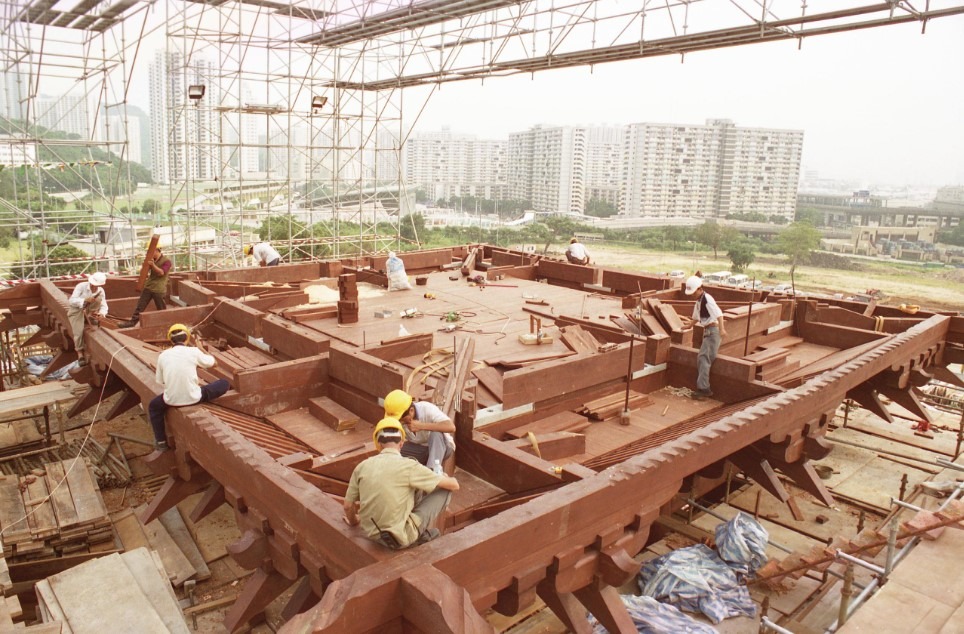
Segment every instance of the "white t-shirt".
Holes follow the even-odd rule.
[[[98,312],[101,316],[106,316],[108,312],[108,308],[105,294],[102,287],[93,286],[88,282],[81,282],[75,286],[68,303],[70,306],[79,310],[83,309],[84,301],[88,298],[99,294],[101,302]]]
[[[200,402],[202,394],[196,367],[208,368],[213,367],[216,362],[214,357],[203,352],[199,348],[183,345],[176,345],[171,348],[160,353],[157,364],[156,375],[156,380],[164,386],[163,398],[166,404],[172,406],[192,405]]]
[[[434,423],[449,421],[451,419],[443,413],[441,409],[431,402],[425,401],[418,401],[414,403],[415,413],[415,419],[421,422]],[[417,432],[411,432],[406,429],[406,441],[411,443],[424,445],[428,444],[429,436],[432,432],[429,430],[421,430]],[[445,433],[446,442],[450,448],[454,449],[455,446],[454,439],[450,433]]]
[[[575,259],[583,260],[587,257],[586,249],[582,243],[576,242],[577,243],[572,243],[568,246],[567,253]]]
[[[692,319],[697,321],[702,327],[715,321],[723,315],[722,311],[718,306],[713,297],[704,291],[702,297],[695,302]],[[705,319],[701,318],[700,311],[700,303],[705,297],[706,306],[709,316]]]
[[[279,252],[272,247],[269,243],[266,242],[256,243],[253,249],[253,254],[256,262],[262,262],[269,263],[276,259],[280,258]]]

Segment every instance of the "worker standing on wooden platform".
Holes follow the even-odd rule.
[[[425,401],[415,402],[412,396],[403,390],[393,390],[384,399],[385,416],[397,419],[406,427],[407,439],[401,455],[414,459],[439,473],[443,472],[449,475],[454,473],[455,461],[454,457],[455,445],[453,434],[456,430],[454,423],[442,410],[432,403]]]
[[[703,326],[703,338],[697,361],[698,370],[697,389],[693,394],[693,399],[702,400],[713,395],[709,379],[711,367],[716,358],[721,341],[725,334],[723,314],[713,297],[704,291],[702,277],[694,275],[686,279],[685,290],[686,295],[697,295],[692,316],[693,320]]]
[[[572,237],[565,253],[565,254],[569,263],[583,265],[588,265],[590,261],[588,254],[583,244],[579,242],[577,238]]]
[[[183,407],[211,401],[223,395],[231,387],[226,379],[220,379],[201,387],[196,368],[212,368],[216,363],[216,359],[204,351],[202,342],[198,341],[196,347],[188,346],[191,334],[190,329],[182,324],[174,324],[169,328],[168,339],[174,346],[162,352],[157,359],[156,379],[164,388],[164,392],[152,399],[149,405],[149,417],[155,438],[155,448],[162,451],[168,448],[164,419],[168,407]]]
[[[173,265],[172,261],[163,254],[160,247],[156,246],[150,256],[149,273],[133,314],[129,320],[120,324],[120,328],[129,328],[137,325],[141,313],[152,299],[157,310],[164,310],[166,306],[164,299],[167,291],[168,277]]]
[[[460,489],[456,478],[435,473],[421,464],[402,456],[406,433],[400,422],[396,418],[386,417],[377,424],[373,433],[373,440],[380,453],[361,462],[353,471],[344,500],[345,520],[351,526],[361,526],[368,538],[394,550],[401,549],[431,541],[440,535],[440,530],[433,525],[449,504],[451,493]]]
[[[280,264],[281,257],[279,252],[272,247],[270,243],[266,242],[260,242],[248,246],[245,250],[245,255],[249,256],[253,256],[258,265],[262,267],[267,266],[276,266]]]
[[[85,351],[84,338],[85,326],[89,323],[96,325],[99,317],[106,317],[108,310],[105,291],[103,287],[106,282],[106,275],[102,272],[96,272],[87,276],[87,281],[77,284],[74,289],[68,302],[69,306],[67,313],[72,332],[75,350],[80,357],[78,365],[87,365],[87,360],[82,353]]]

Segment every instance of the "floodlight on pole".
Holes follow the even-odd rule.
[[[328,100],[327,96],[313,96],[311,103],[312,111],[317,110],[325,106]]]
[[[190,85],[188,88],[188,98],[193,101],[200,100],[204,96],[206,88],[205,85]]]

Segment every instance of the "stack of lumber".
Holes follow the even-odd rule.
[[[571,325],[559,329],[561,334],[560,339],[569,349],[577,353],[586,353],[593,354],[598,352],[599,347],[599,343],[593,335],[579,325]]]
[[[14,621],[22,618],[23,614],[18,596],[12,592],[13,586],[8,567],[4,558],[0,557],[0,632],[7,632],[14,631]]]
[[[277,359],[268,354],[256,349],[244,347],[229,347],[224,350],[219,350],[209,347],[208,351],[217,361],[217,365],[209,371],[224,379],[233,380],[236,372],[243,370],[277,363]]]
[[[338,282],[339,294],[340,299],[337,303],[337,320],[339,324],[346,324],[357,323],[359,311],[359,296],[357,286],[357,276],[350,273],[339,274]]]
[[[35,472],[25,477],[13,476],[0,476],[0,525],[4,538],[3,553],[9,563],[13,563],[57,556],[83,551],[100,550],[97,545],[101,544],[109,546],[113,540],[113,529],[96,482],[83,458],[47,464],[45,472]]]
[[[148,548],[157,554],[165,571],[165,577],[174,586],[179,587],[189,580],[202,581],[211,578],[211,573],[204,558],[177,507],[170,509],[145,526],[140,521],[139,516],[146,507],[142,507],[137,510],[125,509],[111,516],[118,537],[125,550],[129,552],[141,548]]]
[[[337,306],[315,304],[313,305],[293,307],[284,309],[279,313],[286,319],[299,323],[316,320],[336,317],[338,313]]]
[[[620,392],[585,403],[577,412],[594,421],[602,421],[618,415],[626,406],[626,397],[625,393]],[[628,410],[633,411],[651,405],[653,401],[649,395],[631,391],[629,395]]]
[[[134,551],[97,558],[41,581],[35,587],[39,602],[38,609],[44,623],[60,621],[63,634],[98,634],[112,631],[190,633],[172,588],[166,581],[167,574],[158,558],[144,547]]]
[[[34,420],[21,420],[0,424],[0,454],[20,453],[38,449],[42,446],[44,438],[38,429],[37,424]]]
[[[690,320],[680,316],[672,306],[661,303],[659,299],[643,297],[639,301],[639,305],[634,313],[626,313],[624,317],[615,318],[614,321],[628,331],[645,336],[656,335],[667,335],[672,332],[678,332],[690,327]],[[634,326],[627,327],[626,319]]]

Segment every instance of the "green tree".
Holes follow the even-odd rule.
[[[141,212],[148,215],[152,215],[160,210],[160,205],[155,199],[149,198],[143,201],[141,207]]]
[[[730,260],[734,269],[739,272],[744,272],[749,265],[755,260],[755,253],[752,244],[744,241],[732,243],[728,249],[727,256]]]
[[[815,208],[805,207],[797,207],[795,214],[794,222],[807,222],[815,227],[822,226],[824,225],[824,214]]]
[[[937,241],[939,242],[956,246],[964,246],[964,223],[962,223],[950,230],[938,232]]]
[[[427,240],[427,234],[425,220],[423,214],[419,213],[409,214],[401,218],[399,230],[402,238],[418,245]]]
[[[682,243],[689,239],[689,231],[684,227],[674,226],[670,226],[665,228],[664,234],[666,239],[670,242],[671,248],[675,250],[679,249],[681,243]]]
[[[807,222],[795,222],[782,231],[777,238],[777,244],[780,252],[788,257],[790,261],[790,275],[792,280],[795,269],[798,265],[809,261],[812,252],[818,248],[820,241],[821,235],[817,229]]]
[[[718,258],[718,250],[722,243],[722,229],[716,222],[708,221],[697,227],[694,231],[693,236],[696,241],[713,249],[714,254],[714,258]]]

